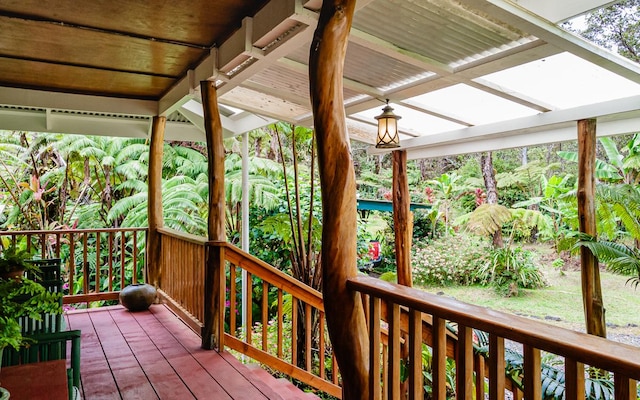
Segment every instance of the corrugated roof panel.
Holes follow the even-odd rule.
[[[309,80],[306,74],[298,72],[286,67],[276,65],[272,65],[267,69],[261,71],[250,78],[249,82],[254,82],[272,89],[285,90],[293,95],[308,99],[309,97]]]
[[[278,97],[241,87],[237,87],[226,93],[221,97],[220,101],[236,107],[241,107],[246,110],[250,110],[259,114],[268,116],[275,115],[282,119],[289,120],[296,120],[300,116],[310,113],[309,109]]]
[[[425,78],[433,74],[433,73],[381,54],[372,49],[369,49],[354,43],[349,43],[347,50],[347,55],[344,74],[346,78],[375,88],[383,91],[421,79]]]
[[[640,85],[569,53],[565,52],[484,76],[478,79],[487,81],[516,93],[521,93],[533,99],[540,99],[557,108],[569,108],[621,98],[640,95]]]
[[[398,0],[378,0],[372,2],[357,13],[354,18],[353,27],[374,35],[403,49],[420,54],[438,61],[447,64],[509,44],[527,35],[515,28],[492,20],[464,7],[455,1],[443,0],[403,1]],[[431,38],[438,38],[437,42]]]

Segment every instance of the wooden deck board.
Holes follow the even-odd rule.
[[[162,305],[155,305],[147,312],[131,313],[119,306],[93,310],[72,311],[66,315],[68,329],[78,329],[82,330],[81,347],[81,374],[83,398],[92,399],[229,399],[282,400],[281,396],[249,372],[237,359],[227,353],[220,354],[214,351],[207,351],[200,348],[200,338],[170,311]]]

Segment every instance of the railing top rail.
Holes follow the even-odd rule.
[[[104,228],[72,229],[46,230],[4,230],[0,231],[0,235],[9,235],[13,236],[24,235],[62,234],[77,233],[110,232],[120,232],[145,231],[149,228],[145,227],[124,227],[122,228]]]
[[[199,244],[204,246],[208,241],[208,239],[204,237],[196,235],[175,230],[167,228],[157,228],[157,231],[162,234],[170,237],[187,241],[195,244]]]
[[[267,281],[271,284],[286,291],[301,300],[324,312],[324,306],[322,293],[303,284],[299,281],[250,254],[227,242],[219,241],[209,241],[206,245],[221,247],[225,247],[228,251],[226,258],[242,268],[247,270],[256,276]],[[258,268],[251,268],[255,266]]]
[[[364,276],[349,279],[347,285],[351,289],[426,313],[431,314],[472,327],[549,352],[572,359],[585,364],[605,369],[635,379],[640,379],[640,348],[607,340],[603,338],[550,325],[537,321],[465,303],[449,298],[432,294],[415,289]]]

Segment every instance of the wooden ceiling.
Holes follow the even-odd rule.
[[[244,17],[252,16],[266,4],[268,0],[215,0],[131,1],[127,0],[63,1],[21,0],[0,2],[0,72],[0,85],[12,87],[130,98],[157,100],[191,69],[210,53],[210,49],[223,41],[240,28]]]
[[[200,102],[200,81],[215,81],[226,136],[239,135],[278,120],[309,127],[313,122],[309,96],[308,57],[323,0],[93,0],[2,0],[0,10],[0,129],[111,136],[148,137],[153,116],[167,116],[166,139],[204,141],[203,114]],[[555,23],[607,4],[611,0],[582,0],[576,3],[553,0],[357,0],[343,75],[343,96],[351,139],[373,144],[375,140],[375,118],[387,98],[402,118],[400,122],[401,143],[411,159],[538,144],[575,139],[575,119],[599,118],[599,132],[610,135],[630,132],[640,124],[640,66],[559,28]],[[554,87],[531,91],[520,82],[536,82],[534,90],[548,79],[542,73],[556,58],[582,61],[577,68],[605,72],[627,90],[612,96],[614,87],[588,75],[571,87],[580,71],[571,71]],[[586,85],[601,85],[597,97],[573,95],[578,101],[568,105],[556,104],[558,93],[569,93]],[[497,74],[524,67],[528,71],[507,83]]]

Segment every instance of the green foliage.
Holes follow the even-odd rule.
[[[24,277],[17,279],[0,279],[0,349],[10,346],[17,350],[26,342],[22,335],[20,326],[17,320],[21,317],[28,317],[37,320],[42,320],[41,313],[58,314],[62,313],[61,302],[60,304],[61,294],[48,292],[42,285]]]
[[[39,272],[37,267],[33,264],[26,262],[33,257],[30,253],[23,249],[19,249],[18,247],[11,244],[7,244],[4,239],[1,247],[4,249],[0,254],[0,272],[6,272],[25,271],[30,270],[35,272]],[[9,238],[5,238],[7,243]]]
[[[561,400],[565,398],[565,376],[564,369],[561,365],[557,366],[544,362],[541,366],[542,400]],[[612,380],[608,377],[601,376],[597,374],[590,374],[585,376],[585,399],[590,400],[609,400],[614,398],[614,385]],[[506,372],[521,390],[523,390],[524,359],[522,354],[511,349],[505,349]]]
[[[636,62],[640,62],[640,2],[637,0],[623,0],[625,1],[615,2],[607,7],[598,9],[588,14],[586,19],[587,29],[580,34],[585,37],[604,47],[617,51],[621,55],[630,59]]]
[[[482,204],[469,214],[469,217],[467,225],[470,230],[478,235],[487,236],[493,235],[496,231],[501,230],[503,225],[512,219],[512,215],[509,209],[499,204]]]
[[[505,247],[491,250],[490,259],[483,267],[478,270],[477,279],[483,284],[488,284],[494,286],[499,293],[510,296],[519,295],[518,288],[527,288],[534,289],[544,287],[546,284],[543,275],[533,261],[533,254],[519,246],[512,248],[510,245]]]
[[[428,243],[417,241],[412,247],[412,268],[414,284],[419,286],[430,285],[452,285],[456,284],[469,285],[476,282],[476,272],[488,261],[487,256],[490,246],[488,242],[477,237],[469,235],[460,234],[452,238],[439,238]]]
[[[583,236],[581,241],[577,242],[576,246],[583,246],[589,249],[601,262],[606,263],[607,269],[612,272],[618,273],[624,275],[631,276],[627,282],[632,284],[637,288],[640,283],[640,250],[619,243],[604,241],[598,241],[588,237]]]

